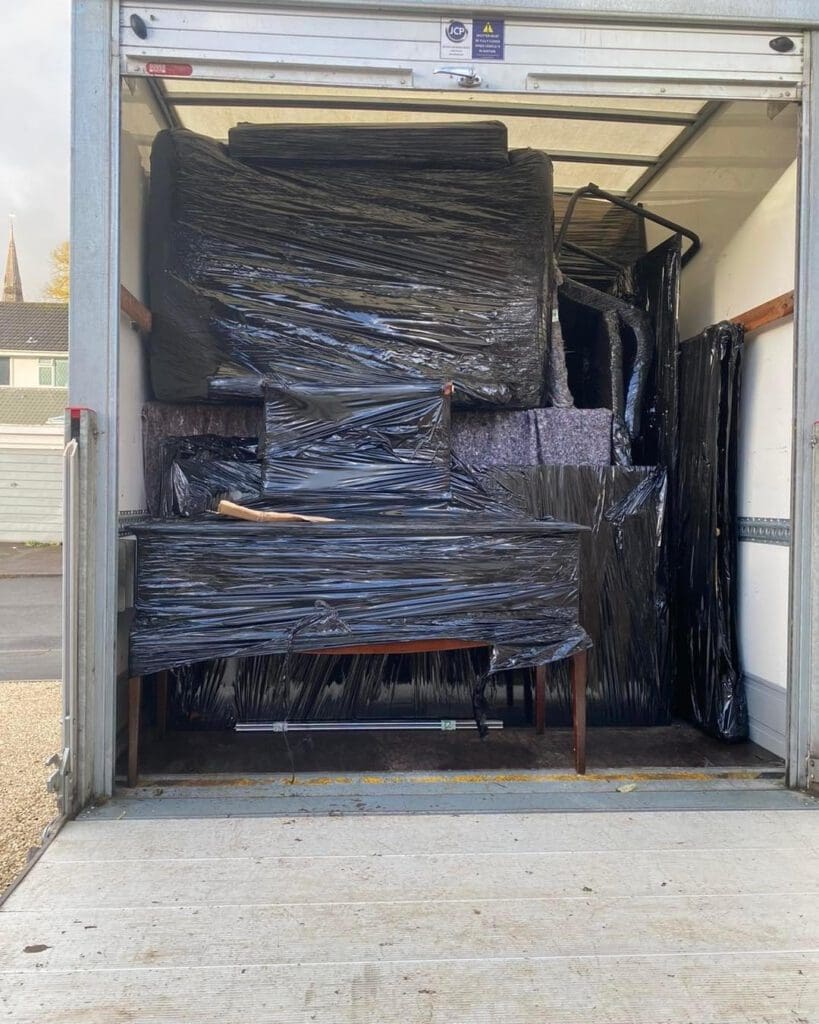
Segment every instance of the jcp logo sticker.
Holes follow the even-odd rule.
[[[466,26],[462,21],[450,21],[446,28],[446,35],[449,40],[454,43],[461,43],[467,38],[468,31]]]

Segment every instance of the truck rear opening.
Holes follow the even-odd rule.
[[[683,226],[702,239],[702,250],[682,270],[678,311],[680,339],[688,339],[719,319],[735,317],[794,288],[798,104],[760,101],[605,97],[474,92],[456,88],[434,91],[205,80],[187,74],[169,77],[146,67],[147,75],[124,78],[121,196],[121,280],[134,295],[150,302],[144,275],[151,254],[144,239],[153,139],[170,123],[224,143],[236,125],[319,125],[362,133],[367,127],[503,122],[511,149],[528,146],[549,153],[554,165],[555,231],[573,193],[592,179],[603,191],[635,201],[662,220]],[[435,680],[429,656],[339,666],[322,684],[315,673],[320,701],[287,714],[272,708],[275,734],[237,725],[236,700],[251,686],[243,664],[212,662],[148,680],[143,688],[139,771],[143,780],[298,771],[485,770],[565,770],[572,765],[568,710],[548,692],[545,736],[535,731],[533,696],[524,674],[498,679],[492,690],[492,718],[500,729],[481,741],[473,729],[447,730],[448,721],[469,725],[474,657],[464,652],[448,680]],[[765,543],[757,519],[787,520],[789,499],[792,321],[786,316],[748,334],[740,414],[738,511],[745,525],[739,549],[739,635],[753,742],[727,745],[676,719],[670,725],[618,697],[592,699],[592,724],[619,725],[590,732],[589,753],[593,769],[781,769],[785,746],[788,547]],[[120,510],[128,515],[151,508],[152,465],[145,466],[145,416],[157,416],[147,375],[145,342],[125,318],[120,324]],[[570,237],[593,245],[622,263],[665,244],[674,234],[655,219],[637,220],[610,203],[587,196],[579,201]],[[375,686],[390,693],[372,715],[364,705],[318,709],[350,689]],[[127,771],[127,677],[125,672],[118,682],[118,769],[124,782]],[[569,248],[561,258],[593,282],[595,264]],[[573,307],[561,306],[571,358]],[[427,686],[433,699],[418,703],[421,686]],[[676,678],[674,705],[687,684]],[[294,683],[290,700],[302,700]]]

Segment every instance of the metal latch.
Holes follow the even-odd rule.
[[[70,752],[68,748],[65,748],[62,753],[54,753],[45,763],[48,768],[52,766],[56,769],[49,777],[47,783],[47,791],[51,793],[58,793],[62,788],[64,780],[70,773]]]
[[[458,79],[458,85],[464,88],[474,88],[479,86],[482,80],[473,67],[461,66],[445,66],[434,69],[434,74],[445,74]]]

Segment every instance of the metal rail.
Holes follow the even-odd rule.
[[[443,719],[439,720],[333,721],[281,721],[250,723],[236,723],[235,732],[251,733],[324,732],[432,731],[450,732],[464,730],[477,730],[475,720],[462,720]],[[499,720],[488,720],[485,724],[490,731],[502,730],[503,722]]]
[[[682,264],[686,265],[701,248],[700,237],[692,231],[621,196],[605,191],[592,182],[573,193],[567,206],[555,245],[555,255],[559,262],[561,249],[565,246],[568,230],[577,204],[581,198],[600,199],[627,210],[639,217],[657,224],[688,239],[691,244],[682,257]]]

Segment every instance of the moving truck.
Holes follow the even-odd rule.
[[[38,953],[12,955],[11,1020],[479,1020],[706,1020],[819,1019],[817,936],[795,918],[794,899],[813,920],[818,821],[811,809],[819,744],[817,453],[819,390],[819,9],[808,0],[549,0],[456,5],[446,0],[316,0],[276,4],[263,0],[75,0],[73,14],[70,402],[66,441],[64,739],[54,778],[65,826],[9,898],[0,926]],[[649,741],[624,759],[590,731],[591,774],[584,780],[512,760],[471,763],[468,771],[429,770],[407,743],[387,771],[350,772],[342,743],[330,771],[298,774],[241,769],[227,745],[209,750],[197,766],[183,740],[165,736],[135,790],[124,786],[127,738],[128,522],[146,514],[141,413],[151,394],[138,311],[121,309],[121,287],[148,306],[146,225],[152,139],[165,128],[184,127],[222,141],[238,122],[308,124],[455,121],[502,120],[512,146],[545,150],[553,157],[555,194],[564,198],[588,182],[696,233],[702,248],[681,270],[679,320],[683,342],[718,321],[743,318],[746,334],[738,442],[738,630],[753,749],[665,761]],[[669,237],[661,222],[647,223],[648,248]],[[73,954],[60,938],[59,923],[71,933]]]

